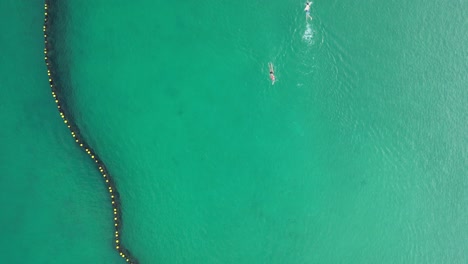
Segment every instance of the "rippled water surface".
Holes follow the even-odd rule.
[[[87,140],[106,163],[118,185],[124,213],[123,241],[142,263],[468,263],[468,136],[467,48],[468,6],[464,1],[373,1],[364,3],[316,0],[312,6],[313,20],[306,22],[301,1],[209,1],[170,3],[150,1],[55,1],[58,23],[54,26],[55,51],[60,67],[60,80],[68,106]],[[104,184],[90,159],[77,148],[58,115],[49,90],[43,56],[42,21],[42,1],[3,1],[0,8],[4,29],[0,44],[4,52],[0,66],[0,110],[2,149],[0,153],[0,223],[5,232],[0,238],[1,257],[11,263],[124,263],[113,249],[111,208]],[[268,62],[273,62],[278,82],[272,86],[268,78]]]

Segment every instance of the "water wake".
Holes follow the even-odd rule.
[[[314,44],[315,43],[314,38],[315,33],[312,27],[308,22],[306,25],[306,28],[302,37],[303,41],[308,45],[310,46]]]

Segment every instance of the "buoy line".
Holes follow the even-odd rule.
[[[51,24],[51,21],[49,17],[49,4],[50,0],[45,0],[44,10],[45,12],[44,24],[43,28],[45,45],[44,50],[45,61],[47,69],[48,80],[52,91],[52,95],[56,104],[60,115],[75,141],[82,150],[86,152],[95,163],[108,189],[111,203],[113,210],[113,215],[115,244],[115,248],[119,254],[127,263],[138,264],[138,262],[122,244],[121,239],[122,217],[122,213],[119,194],[110,174],[109,173],[105,165],[95,152],[93,150],[84,140],[81,136],[78,128],[73,120],[69,118],[64,108],[59,99],[61,92],[57,87],[53,80],[54,74],[54,68],[49,56],[49,51],[51,47],[48,36],[48,29]]]

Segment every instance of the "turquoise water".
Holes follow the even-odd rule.
[[[374,1],[360,4],[331,1],[314,1],[311,21],[306,24],[301,1],[258,1],[254,3],[218,1],[190,3],[157,3],[147,0],[134,1],[92,1],[63,1],[56,4],[62,22],[56,26],[57,51],[67,103],[83,133],[111,171],[119,187],[124,214],[123,241],[142,263],[466,263],[468,259],[468,176],[468,146],[467,37],[467,4],[459,1]],[[3,56],[0,72],[1,116],[0,202],[4,235],[0,237],[0,251],[6,263],[124,263],[113,249],[111,208],[104,184],[92,161],[77,147],[60,118],[50,94],[43,57],[42,1],[4,1],[0,7],[4,31],[1,35]],[[273,87],[269,82],[267,63],[274,62],[278,81]]]

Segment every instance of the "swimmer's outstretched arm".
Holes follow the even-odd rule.
[[[274,71],[273,66],[274,65],[270,62],[269,64],[268,62],[269,69],[272,73]]]

